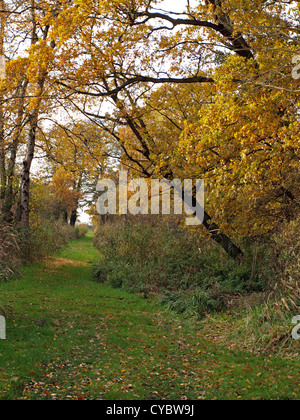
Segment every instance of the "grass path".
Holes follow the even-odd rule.
[[[59,257],[23,269],[23,277],[8,284],[0,284],[0,298],[3,305],[11,305],[13,316],[7,320],[7,341],[0,341],[0,399],[151,399],[299,399],[299,363],[271,357],[263,358],[240,352],[234,352],[205,341],[196,324],[178,317],[172,316],[156,303],[91,281],[91,263],[98,255],[92,244],[92,239],[90,235],[72,243]]]

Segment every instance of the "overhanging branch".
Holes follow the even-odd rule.
[[[86,95],[94,97],[110,97],[119,93],[128,87],[141,83],[166,84],[164,83],[177,84],[182,84],[205,83],[214,83],[214,79],[208,77],[200,76],[196,76],[184,78],[174,78],[170,77],[158,78],[147,76],[136,76],[125,81],[117,87],[110,90],[106,90],[102,92],[93,92],[79,89],[71,86],[61,81],[56,81],[56,83],[60,85],[73,91],[74,93],[82,95]]]

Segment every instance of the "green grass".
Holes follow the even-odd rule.
[[[243,352],[234,352],[205,340],[197,323],[185,318],[172,315],[153,300],[91,281],[91,263],[99,257],[92,243],[91,233],[73,243],[55,259],[22,268],[23,277],[6,284],[0,284],[0,303],[12,308],[12,315],[7,321],[7,341],[0,341],[0,400],[17,399],[37,400],[46,399],[190,399],[299,399],[299,361],[268,357],[259,357]]]

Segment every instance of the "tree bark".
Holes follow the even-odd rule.
[[[29,127],[26,158],[23,163],[23,168],[21,182],[21,195],[19,212],[21,225],[25,230],[29,229],[30,199],[30,175],[32,163],[34,158],[36,139],[36,135],[41,102],[42,102],[42,96],[47,75],[47,70],[45,70],[37,82],[37,92],[36,94],[37,102],[30,114],[28,119],[29,123]],[[35,0],[31,0],[31,21],[32,25],[31,44],[35,46],[39,39],[37,33],[37,24],[35,14],[36,5]],[[50,28],[48,24],[43,31],[43,40],[46,41]],[[50,47],[55,48],[55,44],[53,40]]]
[[[211,218],[207,212],[205,210],[204,215],[204,219],[203,224],[206,229],[209,233],[212,239],[222,247],[230,257],[236,260],[240,258],[244,255],[242,250],[233,243],[233,242],[227,235],[220,231],[220,229],[216,224],[212,222]]]
[[[4,118],[2,109],[0,107],[0,204],[4,202],[6,190],[6,171],[5,158],[4,129]]]
[[[75,209],[73,209],[71,214],[70,221],[70,225],[73,227],[75,227],[77,221],[78,215],[79,202],[79,198],[77,198],[75,205]],[[83,177],[83,172],[80,176],[76,186],[76,181],[74,184],[74,189],[78,193],[78,197],[79,195],[82,187]]]
[[[77,209],[75,210],[73,210],[71,214],[70,221],[70,226],[75,227],[78,215],[77,214]]]
[[[5,147],[4,140],[5,142],[4,131],[4,121],[3,106],[1,102],[0,107],[0,205],[5,198],[6,182],[6,175],[5,154]],[[1,17],[0,36],[0,57],[4,57],[4,42],[5,20],[5,16],[4,12],[5,8],[5,4],[4,0],[0,0]],[[0,93],[0,99],[2,103],[3,97],[3,90]]]
[[[23,162],[23,168],[21,182],[21,191],[20,214],[20,220],[21,224],[24,229],[29,229],[30,197],[30,173],[34,155],[36,139],[36,134],[38,119],[38,109],[36,109],[34,113],[30,117],[30,127],[28,135],[27,150],[27,154],[26,158]]]
[[[27,79],[22,82],[21,86],[18,90],[18,96],[20,97],[16,122],[16,126],[14,135],[10,149],[10,156],[8,164],[6,182],[7,183],[6,187],[5,198],[3,208],[3,212],[5,220],[9,223],[13,221],[13,216],[12,209],[15,200],[13,188],[13,183],[15,172],[16,161],[18,148],[20,143],[20,137],[22,130],[22,126],[24,115],[24,100],[28,84],[28,80]]]

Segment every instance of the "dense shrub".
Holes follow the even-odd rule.
[[[16,267],[22,263],[38,261],[48,255],[52,255],[67,245],[73,239],[77,238],[77,232],[65,223],[61,222],[56,222],[46,221],[42,224],[36,224],[27,232],[12,226],[0,224],[0,281],[7,280],[16,272]],[[83,234],[82,229],[79,234]]]
[[[78,239],[85,236],[86,235],[88,231],[88,227],[85,225],[79,225],[75,227],[75,234],[77,239]]]
[[[28,233],[21,232],[21,241],[22,257],[23,261],[37,261],[49,255],[53,255],[67,245],[72,240],[76,238],[76,233],[74,229],[64,222],[60,222],[48,221],[33,227]]]
[[[227,294],[240,294],[264,290],[267,284],[266,280],[258,271],[258,264],[253,264],[253,257],[249,251],[243,262],[237,262],[228,257],[219,246],[173,223],[148,223],[143,220],[137,223],[127,223],[121,220],[103,225],[95,232],[95,245],[100,248],[102,259],[95,265],[93,276],[96,281],[106,282],[115,287],[121,287],[146,293],[150,291],[163,294],[163,302],[168,304],[170,308],[179,312],[185,312],[190,311],[202,316],[206,312],[217,311],[224,308]]]

